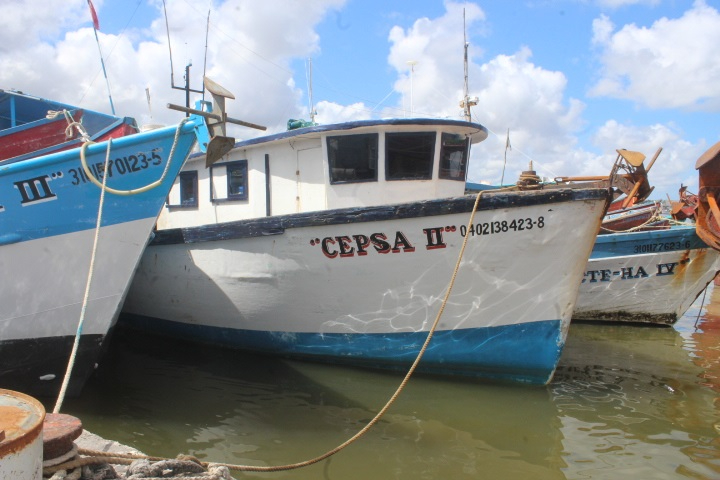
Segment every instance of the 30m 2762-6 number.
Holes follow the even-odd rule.
[[[535,219],[530,218],[514,219],[510,221],[506,220],[498,221],[485,222],[472,225],[468,228],[465,224],[460,226],[460,233],[464,238],[468,233],[470,236],[491,235],[489,234],[505,233],[511,231],[518,232],[516,231],[530,230],[537,228],[543,229],[545,225],[544,217],[540,216]]]

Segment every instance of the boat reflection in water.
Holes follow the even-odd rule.
[[[259,478],[342,479],[393,478],[513,479],[612,478],[718,478],[720,474],[719,413],[720,375],[720,288],[709,289],[701,312],[702,295],[673,328],[653,328],[622,325],[573,324],[554,380],[547,386],[531,387],[415,376],[383,419],[356,443],[329,459],[301,470],[255,475]],[[208,348],[149,336],[142,339],[119,332],[105,361],[80,398],[67,402],[67,411],[81,418],[87,430],[135,447],[149,454],[173,457],[180,453],[191,453],[204,460],[255,465],[280,465],[312,458],[329,450],[359,431],[385,403],[402,379],[398,374],[284,360]]]

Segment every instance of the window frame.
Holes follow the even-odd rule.
[[[350,134],[340,135],[328,135],[325,140],[327,156],[328,174],[329,183],[333,185],[355,183],[378,182],[378,176],[379,152],[380,140],[380,136],[378,132],[373,132],[369,133]],[[330,141],[334,139],[341,139],[351,137],[366,137],[371,139],[374,143],[370,146],[370,150],[374,149],[374,165],[369,165],[370,169],[374,174],[372,178],[348,179],[335,179],[333,170],[340,167],[334,166],[331,157],[331,150],[338,151],[335,149],[331,149]]]
[[[198,179],[199,175],[197,170],[180,171],[177,178],[178,183],[180,203],[176,204],[170,204],[168,196],[167,204],[168,208],[183,209],[198,208],[199,186],[199,181]],[[183,187],[184,181],[188,179],[193,182],[193,187],[195,192],[195,196],[193,202],[187,202],[183,201],[185,189]]]
[[[448,168],[443,168],[445,142],[444,139],[446,136],[461,137],[464,135],[460,134],[455,134],[446,132],[442,132],[440,142],[441,140],[439,156],[439,178],[441,179],[457,181],[466,181],[468,172],[468,163],[470,139],[465,135],[462,162],[462,176],[454,177],[448,174],[444,174],[444,170],[451,170]]]
[[[249,198],[249,180],[248,176],[249,172],[248,159],[236,160],[214,164],[209,167],[210,195],[210,203],[219,203],[237,201],[247,201]],[[244,194],[233,194],[229,193],[231,189],[231,170],[237,168],[242,169],[244,174]],[[214,187],[215,183],[214,170],[219,167],[224,167],[226,178],[226,197],[215,197],[215,191]]]
[[[433,178],[437,137],[437,132],[433,131],[415,132],[406,132],[401,131],[397,132],[385,132],[385,150],[384,154],[385,170],[385,179],[389,181],[432,180]],[[391,176],[390,167],[390,158],[391,138],[400,136],[413,137],[427,136],[432,138],[430,142],[430,148],[429,171],[422,176]]]

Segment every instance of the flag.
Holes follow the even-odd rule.
[[[508,149],[512,150],[510,142],[509,133],[509,129],[508,127],[506,140],[506,144],[505,148],[507,152]]]
[[[99,23],[97,15],[91,0],[88,0],[88,4],[90,9],[91,17],[92,15],[93,26],[95,30],[99,30]]]

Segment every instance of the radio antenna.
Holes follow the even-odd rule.
[[[190,109],[190,92],[197,93],[204,95],[204,90],[195,90],[190,88],[190,80],[189,73],[192,63],[189,61],[185,68],[185,87],[176,86],[174,82],[174,71],[172,59],[172,54],[169,30],[169,25],[165,0],[163,0],[163,6],[166,25],[166,30],[167,34],[170,59],[171,73],[171,86],[173,89],[184,90],[186,95],[186,107]],[[206,35],[206,48],[205,63],[207,56],[207,32]],[[209,12],[208,14],[208,28],[209,26]],[[185,116],[189,116],[188,112]]]

